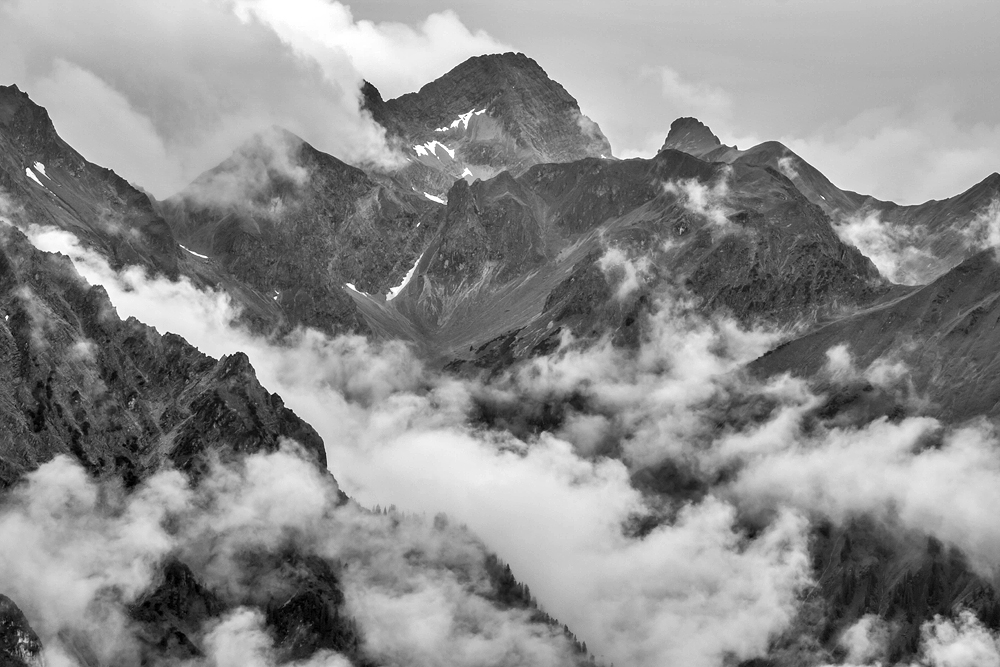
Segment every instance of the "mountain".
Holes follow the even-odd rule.
[[[610,144],[597,125],[581,112],[578,102],[559,84],[551,79],[535,61],[519,52],[472,57],[418,91],[384,102],[374,85],[366,83],[363,89],[364,107],[386,130],[391,142],[401,151],[410,165],[404,169],[402,177],[417,187],[438,196],[443,195],[455,179],[489,178],[506,170],[517,176],[535,164],[577,161],[587,157],[610,158],[612,153]]]
[[[842,238],[877,259],[888,254],[882,268],[890,279],[909,285],[927,284],[992,243],[1000,221],[1000,174],[994,173],[965,192],[947,199],[905,206],[839,188],[818,170],[780,142],[768,141],[745,150],[723,145],[707,126],[692,118],[681,118],[674,122],[661,150],[669,148],[682,151],[705,160],[763,166],[779,171],[791,180],[802,194],[830,217]]]
[[[390,302],[352,291],[352,295],[374,330],[403,339],[415,331],[422,347],[441,357],[474,361],[499,345],[514,351],[505,362],[528,355],[547,340],[557,340],[562,329],[598,336],[609,331],[622,340],[635,340],[635,326],[661,284],[682,284],[701,297],[706,308],[728,311],[748,322],[763,319],[788,325],[874,301],[888,289],[869,261],[835,235],[823,213],[803,198],[783,176],[760,168],[711,164],[668,149],[651,160],[607,161],[594,158],[573,163],[538,165],[516,178],[506,174],[470,185],[460,180],[450,190],[443,224],[435,231],[405,288]],[[620,253],[620,261],[645,267],[635,289],[622,291],[614,274],[606,276],[599,263],[609,253]]]

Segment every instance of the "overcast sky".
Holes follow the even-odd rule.
[[[278,122],[346,160],[381,159],[378,132],[358,116],[353,88],[362,77],[371,80],[388,98],[417,88],[471,55],[510,48],[527,53],[579,100],[584,112],[601,125],[619,157],[653,155],[676,116],[693,115],[708,123],[724,141],[745,147],[768,138],[782,140],[842,187],[906,203],[955,195],[1000,168],[1000,4],[993,0],[967,0],[947,3],[924,0],[719,0],[606,2],[591,0],[449,0],[363,0],[346,5],[322,0],[183,0],[167,4],[104,0],[68,4],[54,0],[0,0],[0,81],[17,83],[50,110],[60,132],[89,158],[108,165],[163,197],[227,154],[238,140],[262,123]]]

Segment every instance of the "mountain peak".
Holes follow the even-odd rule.
[[[472,57],[418,90],[384,102],[374,86],[364,85],[362,89],[363,106],[398,144],[420,173],[419,190],[445,190],[457,178],[489,178],[507,169],[516,175],[539,163],[572,162],[586,157],[611,157],[611,146],[597,124],[582,114],[578,102],[557,82],[550,78],[538,63],[522,53],[509,52]]]
[[[660,150],[672,149],[681,151],[697,157],[701,157],[722,146],[721,140],[711,131],[709,127],[694,117],[682,117],[673,121],[664,143]]]

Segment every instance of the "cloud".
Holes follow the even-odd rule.
[[[1000,640],[979,622],[975,616],[967,611],[962,611],[954,621],[937,616],[933,621],[922,626],[923,656],[927,662],[935,667],[1000,667]]]
[[[673,117],[692,116],[709,123],[727,118],[730,114],[732,102],[728,93],[723,89],[704,82],[693,82],[686,80],[673,68],[666,66],[661,66],[654,71],[660,82],[663,97],[669,107]]]
[[[510,47],[499,42],[482,30],[470,31],[454,11],[448,10],[432,14],[415,26],[394,22],[376,22],[354,19],[349,5],[321,0],[297,0],[291,3],[278,0],[238,0],[235,5],[237,15],[247,21],[252,17],[271,27],[296,53],[316,61],[328,76],[335,76],[341,65],[336,56],[346,56],[358,72],[377,86],[384,97],[393,97],[416,90],[473,55],[511,51]]]
[[[97,483],[76,463],[61,455],[28,475],[24,484],[5,496],[0,504],[0,526],[11,539],[0,545],[0,585],[19,603],[53,663],[75,654],[94,655],[102,662],[138,663],[141,628],[128,618],[127,608],[156,581],[156,570],[168,556],[184,563],[231,608],[221,619],[210,619],[193,640],[205,647],[207,665],[275,665],[280,659],[265,629],[261,609],[283,594],[281,575],[261,577],[248,554],[294,549],[301,554],[323,558],[337,570],[350,615],[361,625],[366,652],[382,660],[404,656],[418,665],[516,664],[525,659],[544,665],[571,665],[572,648],[560,628],[532,623],[530,610],[505,610],[486,601],[493,589],[485,569],[486,548],[465,530],[398,515],[377,515],[339,501],[334,480],[301,457],[293,444],[287,444],[277,453],[251,455],[231,466],[214,465],[193,488],[180,472],[160,471],[128,495],[112,483]],[[343,656],[321,651],[308,665],[349,665]]]
[[[834,221],[834,229],[842,241],[855,247],[871,260],[882,275],[893,282],[906,285],[927,284],[949,268],[929,250],[922,247],[928,231],[921,226],[909,226],[882,221],[880,213],[876,211],[867,211]]]
[[[962,228],[952,227],[965,238],[970,247],[981,249],[989,248],[1000,249],[1000,198],[995,198],[978,213],[966,227]]]
[[[598,265],[608,280],[618,283],[615,295],[617,299],[624,300],[644,284],[651,266],[651,260],[647,257],[641,257],[633,261],[620,248],[609,247],[598,261]]]
[[[177,473],[164,473],[127,500],[111,486],[101,493],[80,466],[63,457],[58,457],[27,476],[25,484],[9,493],[0,509],[0,529],[6,537],[0,549],[0,586],[21,607],[45,647],[62,644],[58,636],[80,634],[88,649],[105,662],[134,658],[136,647],[129,635],[123,608],[147,587],[158,562],[175,546],[174,538],[164,529],[163,519],[188,501]]]
[[[299,138],[276,127],[271,127],[255,134],[244,143],[218,168],[202,175],[184,190],[184,196],[198,205],[223,207],[230,206],[251,210],[260,214],[278,213],[283,204],[281,197],[274,194],[276,185],[300,188],[306,185],[310,177],[309,170],[302,165],[298,158],[302,143]]]
[[[847,650],[847,662],[854,664],[866,664],[878,659],[884,659],[888,650],[889,632],[888,623],[875,614],[867,614],[844,631],[839,640],[839,644]]]
[[[787,177],[793,180],[799,177],[799,174],[794,165],[794,157],[786,155],[778,160],[778,170]]]
[[[393,82],[424,82],[442,73],[441,66],[501,46],[483,32],[470,33],[452,12],[431,15],[416,28],[390,23],[355,22],[347,5],[307,0],[285,3],[233,3],[223,0],[185,0],[167,5],[109,0],[66,6],[51,0],[6,0],[0,6],[0,39],[6,56],[0,60],[0,78],[17,83],[48,110],[63,138],[93,161],[112,168],[162,198],[175,193],[198,174],[222,161],[234,148],[254,133],[279,124],[321,149],[352,163],[393,164],[394,158],[385,145],[383,132],[360,108],[360,86],[363,76],[376,81],[383,75]]]
[[[911,667],[1000,667],[1000,638],[983,625],[973,613],[967,610],[959,610],[952,619],[938,615],[921,626],[920,654],[917,662],[911,663]],[[882,667],[887,647],[886,623],[874,615],[867,615],[843,633],[841,645],[848,650],[847,660],[837,667]]]
[[[936,256],[930,248],[936,238],[950,236],[969,252],[990,248],[1000,248],[1000,199],[995,198],[972,216],[969,220],[954,221],[949,225],[932,232],[922,225],[916,224],[907,225],[884,221],[879,211],[866,210],[834,220],[834,229],[842,241],[856,247],[874,263],[882,275],[894,282],[907,285],[928,284],[952,267],[944,259]]]
[[[704,184],[696,179],[688,179],[666,182],[663,186],[665,192],[678,198],[683,208],[695,214],[702,216],[718,227],[723,228],[729,225],[728,217],[733,211],[725,205],[725,201],[729,191],[728,181],[732,172],[731,167],[726,167],[715,183],[711,185]]]

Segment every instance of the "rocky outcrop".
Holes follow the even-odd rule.
[[[693,117],[683,117],[677,119],[672,123],[667,137],[660,151],[671,149],[683,152],[704,159],[720,149],[731,149],[731,147],[724,146],[719,138],[703,123]]]
[[[4,595],[0,594],[0,667],[40,667],[44,665],[41,642],[22,612],[12,600]]]

